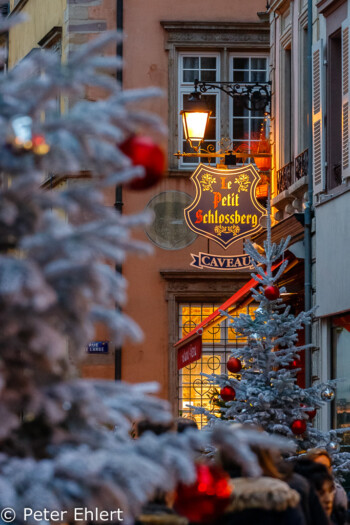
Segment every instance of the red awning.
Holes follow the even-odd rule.
[[[251,289],[256,287],[260,282],[252,278],[244,285],[233,295],[219,307],[211,314],[202,321],[190,332],[180,340],[173,345],[179,350],[185,345],[202,334],[204,329],[222,315],[219,310],[225,311],[235,306],[249,293]],[[272,270],[274,270],[280,266],[284,261],[279,262],[279,263],[272,266]]]

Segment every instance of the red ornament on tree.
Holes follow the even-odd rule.
[[[279,298],[280,296],[280,292],[278,287],[276,286],[274,286],[270,285],[272,286],[267,286],[264,290],[264,294],[267,299],[273,301]]]
[[[50,148],[50,147],[46,142],[46,138],[42,135],[32,133],[32,149],[35,154],[40,155],[45,155],[49,152]]]
[[[292,432],[296,435],[300,435],[304,433],[307,427],[305,420],[296,420],[292,423],[291,428]]]
[[[308,415],[308,416],[310,420],[314,419],[317,413],[317,409],[311,409],[304,412]]]
[[[308,410],[304,410],[303,412],[308,415],[308,416],[310,420],[314,419],[317,413],[317,409],[311,409],[311,408]],[[303,408],[307,408],[306,405],[303,404],[299,405]]]
[[[126,186],[130,189],[135,190],[143,190],[151,187],[158,183],[164,176],[165,164],[165,155],[163,150],[149,137],[137,136],[132,136],[119,146],[122,152],[132,160],[132,164],[136,166],[142,166],[145,170],[145,176],[132,181]]]
[[[187,517],[190,522],[201,523],[211,522],[222,515],[230,500],[231,489],[228,481],[228,477],[226,473],[217,467],[200,464],[196,466],[197,479],[194,484],[190,485],[179,484],[175,496],[174,509],[180,514]]]
[[[240,360],[234,357],[231,357],[228,361],[226,366],[230,373],[237,373],[242,369],[242,365]]]
[[[221,397],[225,402],[234,400],[236,394],[234,389],[233,388],[229,386],[226,386],[222,388],[221,387],[220,394]]]

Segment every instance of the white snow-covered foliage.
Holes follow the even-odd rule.
[[[245,424],[257,425],[270,434],[283,435],[296,441],[298,453],[315,447],[328,449],[329,443],[340,443],[340,433],[347,430],[324,432],[315,427],[306,412],[323,407],[325,403],[321,396],[322,390],[326,387],[336,388],[336,381],[315,384],[308,388],[301,388],[297,383],[297,375],[301,369],[291,365],[299,360],[301,351],[310,351],[311,345],[298,345],[298,331],[312,321],[313,310],[308,312],[302,312],[295,316],[290,312],[290,306],[285,305],[281,297],[272,301],[265,297],[264,290],[266,286],[275,286],[289,263],[288,259],[284,258],[290,239],[283,240],[277,245],[271,242],[270,207],[268,211],[267,239],[264,243],[264,253],[259,253],[248,239],[245,245],[245,252],[250,255],[256,273],[251,275],[259,284],[257,288],[250,291],[258,307],[252,315],[244,314],[234,317],[223,311],[223,315],[227,316],[238,337],[248,338],[245,347],[234,349],[232,356],[241,360],[243,367],[238,374],[203,374],[215,388],[230,386],[235,390],[235,400],[225,402],[221,399],[215,413],[203,408],[197,408],[193,411],[207,415],[209,428],[223,420]],[[350,453],[330,453],[333,457],[335,472],[348,472],[350,465]],[[295,420],[304,420],[307,426],[306,431],[301,435],[295,435],[290,428]],[[283,286],[279,293],[287,292]]]
[[[140,341],[142,335],[137,325],[121,311],[126,293],[126,282],[114,266],[124,263],[127,252],[148,252],[148,246],[131,239],[131,229],[150,220],[146,214],[126,216],[104,205],[103,192],[115,192],[115,187],[143,174],[142,168],[133,167],[117,146],[133,133],[150,128],[159,132],[163,127],[156,117],[133,109],[133,102],[158,94],[157,90],[123,91],[110,72],[121,66],[118,58],[101,56],[103,47],[117,38],[115,34],[108,33],[80,48],[62,65],[59,57],[49,52],[40,52],[24,59],[6,74],[0,74],[0,391],[0,507],[12,507],[17,513],[16,523],[23,523],[23,508],[64,510],[67,523],[73,520],[73,508],[123,509],[124,518],[137,515],[141,507],[160,487],[164,490],[173,489],[178,481],[193,481],[194,472],[193,461],[206,446],[226,446],[225,439],[231,441],[230,449],[247,476],[259,473],[256,458],[249,451],[249,444],[262,439],[251,432],[236,426],[212,432],[167,433],[160,436],[148,433],[136,440],[131,439],[132,424],[137,420],[146,419],[155,423],[170,422],[171,416],[169,404],[155,397],[156,385],[130,385],[119,382],[106,382],[75,377],[75,366],[84,355],[86,345],[94,336],[94,321],[106,324],[113,342],[120,343],[126,336]],[[14,123],[18,118],[30,116],[31,132],[44,137],[51,149],[45,156],[15,145]],[[87,86],[103,87],[106,97],[96,102],[83,100]],[[51,189],[46,180],[67,181],[84,174],[83,184],[64,184],[58,189]],[[267,436],[261,446],[284,447]],[[52,111],[58,97],[62,97],[64,112]],[[6,21],[0,19],[0,30],[7,30]],[[247,452],[247,459],[239,453],[240,447]]]

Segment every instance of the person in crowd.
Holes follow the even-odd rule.
[[[175,422],[176,426],[176,432],[181,433],[189,429],[197,429],[198,431],[198,426],[195,420],[188,418],[178,417]]]
[[[137,422],[136,425],[135,437],[139,437],[148,431],[153,433],[157,435],[160,435],[166,432],[173,430],[173,422],[165,423],[153,423],[146,419],[144,419]]]
[[[302,457],[295,464],[294,470],[307,479],[315,490],[318,496],[323,509],[327,516],[330,525],[344,525],[345,521],[345,513],[340,511],[342,510],[334,506],[335,492],[335,483],[332,475],[324,465]]]
[[[327,450],[319,448],[310,449],[304,457],[316,463],[323,464],[327,468],[329,472],[333,475],[332,470],[332,459]],[[336,489],[334,501],[334,506],[337,508],[343,508],[346,514],[348,509],[348,504],[347,495],[343,487],[335,479],[335,487]]]
[[[172,501],[173,495],[165,492],[160,489],[156,491],[153,499],[143,506],[141,513],[135,521],[135,525],[187,525],[189,520],[176,514],[172,508]],[[157,435],[160,435],[166,432],[174,430],[173,422],[167,424],[153,423],[148,420],[141,420],[136,424],[135,435],[136,438],[140,438],[145,432],[151,432]]]
[[[257,455],[262,472],[262,476],[257,478],[250,478],[242,477],[240,470],[237,466],[224,452],[220,453],[221,464],[224,469],[230,475],[233,488],[230,504],[219,521],[221,525],[308,525],[300,503],[300,495],[283,480],[284,476],[277,467],[271,452],[267,450],[258,449],[254,451]]]

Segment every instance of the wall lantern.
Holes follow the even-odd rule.
[[[205,103],[201,99],[200,93],[196,90],[190,94],[187,104],[187,108],[181,111],[184,133],[185,138],[195,152],[198,152],[204,139],[206,128],[212,111],[208,109]]]
[[[210,118],[211,112],[206,105],[201,99],[201,94],[211,90],[220,90],[224,92],[249,111],[264,111],[265,119],[269,114],[269,110],[271,99],[270,91],[271,87],[271,82],[246,82],[242,84],[218,81],[214,82],[207,82],[194,80],[194,90],[191,94],[187,102],[187,109],[183,109],[180,113],[182,119],[185,138],[194,152],[183,153],[179,151],[173,155],[177,157],[190,157],[205,158],[210,162],[212,158],[223,158],[222,163],[228,165],[232,165],[236,164],[236,158],[244,160],[253,156],[259,169],[268,169],[271,164],[271,154],[267,138],[267,145],[261,140],[259,151],[233,151],[230,139],[225,138],[220,141],[230,145],[215,152],[212,144],[206,149],[201,148],[205,135],[206,128]]]

